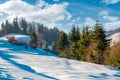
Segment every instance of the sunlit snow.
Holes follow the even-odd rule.
[[[120,70],[118,69],[102,65],[95,64],[86,62],[71,60],[63,58],[61,58],[50,52],[47,52],[41,49],[31,49],[29,46],[26,50],[24,47],[25,46],[20,46],[14,45],[5,40],[5,37],[1,37],[3,38],[0,38],[0,80],[120,80]],[[26,37],[28,36],[19,35],[19,37]]]

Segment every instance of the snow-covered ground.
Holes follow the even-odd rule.
[[[44,50],[38,49],[35,50],[30,48],[26,49],[25,50],[24,46],[19,46],[13,45],[5,40],[6,39],[0,38],[0,80],[120,80],[120,70],[118,69],[106,66],[94,64],[92,63],[78,61],[66,59],[64,58],[60,58],[57,56],[56,56],[50,52],[45,52]]]

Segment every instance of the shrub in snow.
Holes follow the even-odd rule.
[[[14,36],[7,36],[8,41],[11,43],[16,44],[17,42],[17,41]]]
[[[15,38],[14,36],[8,36],[6,37],[10,43],[17,45],[27,45],[27,41],[23,40],[22,40],[18,42]]]

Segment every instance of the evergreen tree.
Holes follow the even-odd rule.
[[[11,32],[12,26],[7,19],[4,26],[4,30],[5,34],[3,35],[9,34]]]
[[[23,18],[21,18],[20,23],[20,24],[22,31],[23,34],[28,34],[27,29],[27,21]]]
[[[58,45],[57,48],[59,52],[62,52],[66,47],[68,45],[67,36],[65,32],[61,32],[61,33],[60,37],[58,41]]]
[[[92,40],[94,44],[94,49],[96,53],[97,54],[95,54],[97,58],[95,59],[97,59],[96,62],[97,60],[99,64],[102,64],[104,60],[104,53],[107,48],[108,48],[109,44],[109,40],[106,39],[106,33],[101,24],[97,21],[95,25],[93,33]]]
[[[1,35],[5,35],[5,30],[4,27],[5,29],[4,21],[1,25]]]
[[[78,26],[77,28],[74,26],[73,26],[69,34],[69,40],[72,42],[77,42],[79,39],[79,34],[80,34]]]
[[[29,25],[28,28],[29,26],[28,30],[28,34],[30,34],[33,30],[33,28],[31,24],[27,24]]]
[[[85,27],[85,29],[84,27],[80,36],[80,38],[78,42],[78,47],[79,45],[78,50],[78,52],[80,56],[80,60],[85,61],[86,60],[86,56],[88,52],[88,48],[90,44],[90,32],[88,28],[89,27]]]
[[[77,42],[76,42],[72,43],[72,45],[70,47],[70,59],[80,60],[80,55],[78,51],[78,46]]]
[[[30,45],[32,48],[36,48],[37,46],[37,36],[35,31],[34,29],[31,33],[30,38]]]
[[[78,26],[77,25],[76,32],[76,40],[77,42],[80,38],[80,30]]]
[[[20,29],[18,23],[18,18],[16,18],[18,17],[14,18],[13,23],[13,31],[11,32],[16,33],[20,33]]]

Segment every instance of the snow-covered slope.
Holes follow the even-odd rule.
[[[111,38],[111,46],[112,46],[120,42],[120,32],[118,33],[116,33],[108,37],[110,40]]]
[[[78,61],[61,58],[60,58],[57,56],[56,56],[50,52],[45,52],[44,50],[38,49],[35,50],[30,48],[26,49],[25,50],[24,46],[19,46],[13,45],[8,42],[2,38],[0,38],[0,80],[120,80],[120,70],[111,67],[100,65],[95,64],[91,63]]]
[[[6,40],[8,40],[7,37],[14,36],[18,43],[19,42],[23,41],[27,42],[28,45],[30,41],[30,36],[26,35],[19,34],[15,34],[11,33],[11,34],[6,35],[0,38],[0,39],[8,41]],[[45,40],[43,39],[41,40],[42,42],[43,47],[45,43],[49,43]],[[52,50],[52,46],[50,45],[48,45],[48,47],[51,51]]]

